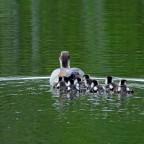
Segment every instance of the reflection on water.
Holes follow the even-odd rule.
[[[129,81],[130,86],[132,83],[135,90],[135,95],[129,96],[121,97],[117,95],[110,95],[112,96],[104,95],[99,96],[92,94],[84,93],[80,93],[73,95],[65,95],[67,94],[58,95],[57,91],[53,90],[48,83],[49,79],[45,77],[22,77],[24,78],[16,77],[11,77],[11,79],[4,78],[0,80],[0,101],[1,127],[0,131],[2,136],[0,141],[3,143],[20,142],[24,141],[27,142],[34,141],[46,143],[48,139],[51,143],[55,141],[57,144],[59,141],[63,142],[63,138],[67,139],[65,143],[67,143],[70,136],[78,138],[82,143],[84,137],[80,137],[78,133],[81,131],[81,136],[91,136],[85,141],[93,140],[97,142],[107,142],[107,137],[103,138],[103,140],[97,139],[94,137],[104,137],[107,133],[110,141],[114,141],[114,143],[128,142],[132,140],[135,142],[140,138],[138,137],[142,138],[143,124],[143,114],[144,116],[143,107],[143,91],[142,91],[144,83],[137,81]],[[123,135],[127,134],[127,140],[123,139]],[[77,142],[77,140],[70,138],[71,142]],[[102,83],[104,82],[104,78],[100,78]],[[134,135],[136,131],[138,135]],[[56,141],[53,137],[57,137]],[[137,85],[142,86],[137,88]],[[122,130],[126,128],[126,131]],[[117,136],[120,139],[116,139]],[[115,131],[119,131],[118,133]],[[143,139],[141,139],[142,143]]]
[[[28,1],[8,1],[0,0],[0,10],[1,14],[0,19],[0,27],[1,31],[0,36],[0,70],[1,76],[26,75],[34,76],[37,75],[50,75],[53,70],[59,66],[58,58],[61,51],[66,50],[70,51],[71,57],[71,65],[74,66],[79,67],[87,73],[94,76],[103,77],[110,75],[121,77],[129,77],[144,78],[144,73],[143,66],[144,58],[143,37],[144,33],[143,28],[143,7],[144,3],[140,0],[134,3],[130,7],[126,0],[123,4],[120,0],[117,4],[114,0],[107,2],[97,0],[90,3],[84,0],[68,3],[70,2],[59,2],[39,1],[35,2],[34,0]]]

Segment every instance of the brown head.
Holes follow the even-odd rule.
[[[62,51],[59,58],[61,68],[70,68],[70,55],[68,51]]]

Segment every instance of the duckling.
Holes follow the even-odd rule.
[[[82,92],[81,91],[82,85],[81,78],[77,77],[74,81],[74,85],[76,89],[76,91]]]
[[[134,92],[135,91],[131,88],[127,86],[127,81],[124,79],[122,79],[121,81],[120,79],[119,86],[114,89],[114,93],[117,93],[122,95],[133,94]]]
[[[85,86],[87,89],[87,90],[91,88],[91,85],[93,81],[93,80],[89,78],[91,77],[87,74],[86,73],[83,77],[83,81]]]
[[[58,82],[54,84],[53,88],[56,89],[58,89],[56,88],[60,86],[60,83],[63,79],[63,77],[59,77]]]
[[[85,91],[87,88],[85,84],[81,79],[82,78],[77,77],[74,81],[74,83],[78,88],[79,86],[80,91]]]
[[[113,80],[112,76],[107,76],[105,83],[105,86],[106,92],[110,93],[108,92],[113,92],[114,90],[118,85],[117,84],[113,82]]]
[[[59,77],[59,81],[54,85],[54,88],[59,90],[60,91],[66,91],[67,89],[67,87],[65,81],[63,80],[64,78],[63,77]]]
[[[96,80],[93,80],[91,84],[91,87],[89,91],[92,93],[96,93],[101,94],[105,93],[105,89],[104,86],[98,84],[100,83]]]
[[[67,88],[67,92],[73,91],[77,92],[75,91],[80,91],[79,80],[79,78],[74,79],[76,80],[68,78],[67,78],[63,79],[65,80]]]

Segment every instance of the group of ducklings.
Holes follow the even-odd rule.
[[[82,78],[78,77],[59,77],[59,79],[57,83],[52,87],[60,91],[67,92],[80,92],[85,91],[90,93],[103,94],[112,94],[114,93],[122,95],[133,94],[134,92],[135,91],[131,88],[127,86],[127,81],[124,79],[120,80],[119,84],[115,83],[112,76],[107,76],[105,84],[101,85],[98,81],[99,80],[93,79],[92,80],[88,74],[85,74]]]

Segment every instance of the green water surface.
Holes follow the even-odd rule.
[[[0,0],[0,143],[3,144],[144,144],[144,49],[144,0],[131,1],[113,0],[75,0],[71,1],[67,0]],[[97,78],[101,78],[100,83],[104,84],[104,78],[108,75],[113,75],[117,83],[119,78],[125,78],[129,80],[128,84],[135,89],[135,95],[122,97],[117,95],[111,96],[99,96],[87,94],[78,94],[71,97],[66,95],[62,96],[52,90],[49,84],[49,77],[52,71],[59,67],[59,55],[62,50],[70,51],[71,58],[71,67],[79,67],[86,73]]]

